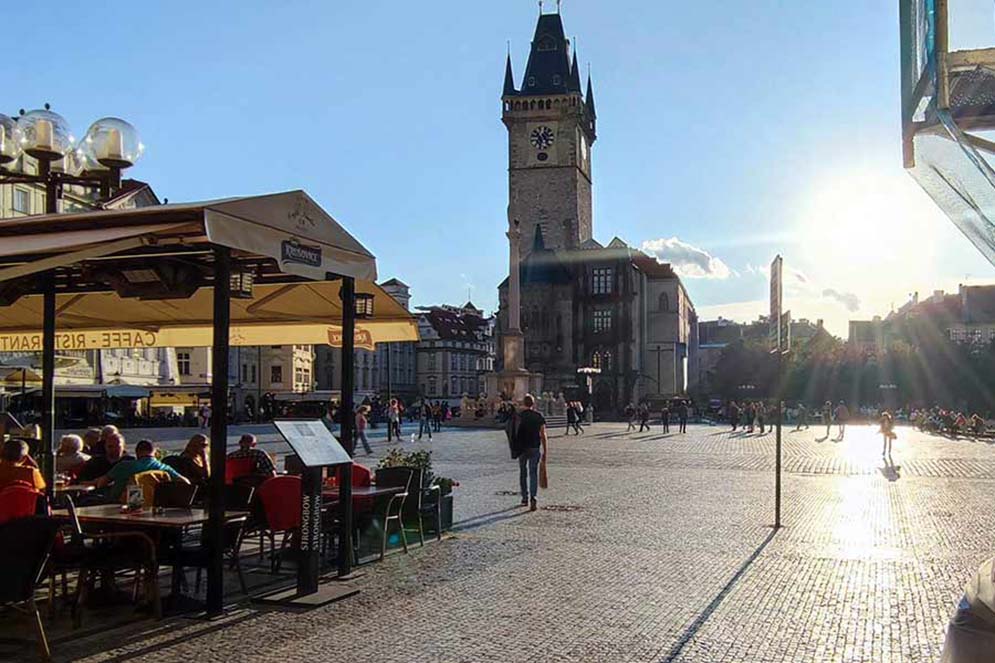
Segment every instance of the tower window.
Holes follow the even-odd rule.
[[[612,327],[612,313],[610,309],[596,309],[593,314],[593,327],[595,332],[602,332],[609,331]]]
[[[539,40],[537,44],[537,51],[552,51],[556,50],[556,40],[549,35],[543,35]]]
[[[592,273],[592,290],[593,294],[610,294],[612,291],[613,269],[609,267],[607,268],[595,268]]]
[[[529,87],[534,87],[536,83],[536,80],[534,76],[529,76],[527,80],[527,83]]]
[[[556,85],[560,85],[562,80],[560,76],[558,75],[554,75],[553,78],[553,84]]]

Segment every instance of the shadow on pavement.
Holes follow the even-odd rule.
[[[468,531],[486,525],[517,517],[529,513],[528,508],[518,505],[497,511],[477,516],[461,521],[455,522],[450,531],[453,532]]]
[[[685,630],[663,660],[663,663],[670,663],[676,660],[686,646],[719,606],[735,585],[774,537],[777,532],[776,528],[770,532],[756,549],[744,562],[708,605]]]

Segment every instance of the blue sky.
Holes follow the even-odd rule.
[[[115,114],[136,124],[148,149],[131,173],[174,202],[303,188],[377,254],[382,278],[397,276],[413,287],[414,304],[473,301],[489,309],[496,305],[496,286],[505,273],[506,133],[499,116],[506,41],[510,40],[516,76],[521,77],[538,9],[530,0],[454,2],[368,0],[360,2],[62,2],[57,11],[38,3],[19,7],[18,27],[5,31],[7,113],[49,102],[82,134],[92,119]],[[566,0],[562,15],[583,64],[592,63],[600,136],[594,147],[595,236],[604,243],[616,235],[637,246],[655,240],[665,256],[686,258],[686,282],[702,319],[721,314],[751,320],[766,308],[765,267],[779,251],[794,274],[787,287],[787,305],[797,317],[825,318],[832,331],[845,335],[846,319],[885,313],[913,292],[987,281],[992,269],[900,168],[897,1],[836,3],[755,1],[748,3]],[[961,0],[962,18],[952,22],[953,38],[983,43],[995,27],[990,2]],[[37,47],[40,28],[62,38]]]

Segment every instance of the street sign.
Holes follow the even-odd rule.
[[[782,293],[782,278],[783,258],[778,254],[771,264],[770,273],[770,304],[769,327],[769,349],[771,353],[782,351],[781,333]]]

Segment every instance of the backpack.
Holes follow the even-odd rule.
[[[521,449],[518,437],[518,430],[520,421],[519,416],[517,411],[513,410],[507,420],[505,430],[509,445],[510,454],[512,459],[517,459],[521,454]]]

